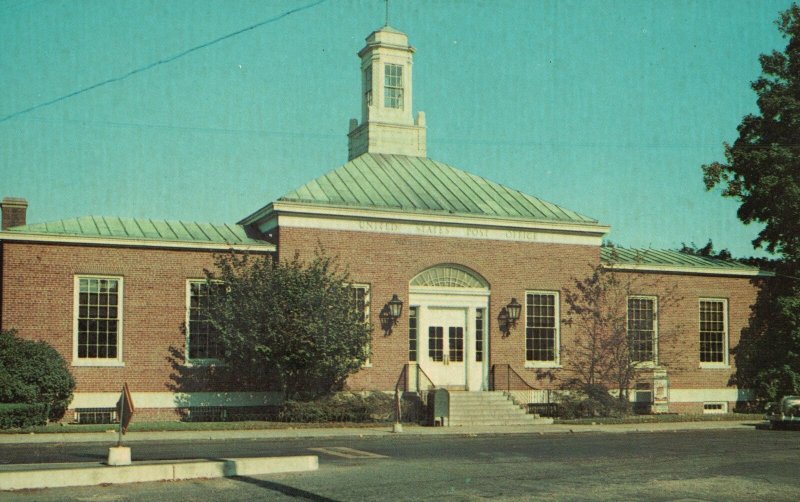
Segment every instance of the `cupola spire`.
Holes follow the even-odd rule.
[[[424,112],[418,112],[416,119],[412,119],[412,67],[414,48],[409,45],[406,34],[387,25],[370,34],[366,39],[366,44],[358,54],[361,59],[362,93],[362,119],[360,125],[357,119],[351,119],[348,146],[350,160],[364,153],[394,154],[426,157],[426,129]]]

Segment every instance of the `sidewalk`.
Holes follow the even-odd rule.
[[[601,433],[652,432],[691,430],[753,429],[759,421],[753,420],[743,421],[713,421],[617,424],[576,425],[568,424],[542,424],[519,426],[482,426],[429,427],[404,424],[402,433],[393,433],[391,424],[369,427],[315,428],[296,428],[245,430],[192,431],[130,432],[124,436],[125,443],[146,441],[185,440],[203,440],[304,438],[386,436],[424,436],[518,434]],[[0,444],[76,443],[87,442],[105,442],[110,444],[116,442],[117,436],[116,431],[90,433],[0,434]]]

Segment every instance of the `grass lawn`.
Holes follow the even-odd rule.
[[[649,415],[634,415],[626,417],[616,418],[590,418],[572,419],[568,420],[564,419],[554,419],[554,423],[559,424],[589,425],[600,424],[620,424],[653,423],[688,422],[711,421],[764,421],[764,414],[736,413],[729,413],[727,414],[671,414]]]
[[[182,422],[178,421],[134,422],[130,424],[128,431],[133,432],[179,431],[249,430],[328,428],[353,427],[386,427],[388,422],[361,423],[343,422],[317,423],[296,423],[257,421],[215,422]],[[708,415],[668,414],[658,415],[637,415],[621,418],[599,418],[566,420],[562,419],[554,419],[556,424],[592,425],[601,424],[660,423],[706,421],[764,421],[763,415],[757,414],[729,413],[730,414]],[[117,425],[113,424],[49,424],[47,425],[22,429],[0,430],[4,434],[33,433],[72,433],[117,431]]]
[[[386,427],[388,423],[297,423],[257,421],[217,422],[188,422],[172,421],[150,422],[138,422],[132,421],[127,432],[181,431],[247,430],[284,429],[359,427],[367,428],[374,427]],[[37,433],[77,433],[117,431],[117,424],[47,424],[49,425],[17,429],[0,430],[0,434]]]

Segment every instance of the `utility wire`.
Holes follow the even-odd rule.
[[[263,21],[186,50],[170,57],[162,59],[139,68],[132,70],[127,73],[120,76],[110,78],[106,80],[72,92],[61,96],[46,102],[41,103],[26,109],[18,111],[0,118],[0,123],[65,100],[103,86],[124,80],[132,76],[154,68],[158,66],[170,63],[189,54],[216,44],[223,41],[268,24],[275,22],[295,13],[310,9],[328,0],[318,0],[314,2],[285,12],[272,18]]]

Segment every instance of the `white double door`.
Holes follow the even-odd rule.
[[[485,309],[484,304],[474,305],[445,306],[435,305],[419,305],[419,332],[418,365],[437,387],[444,387],[449,389],[478,391],[486,388],[487,383],[486,374],[487,351],[486,328],[481,329],[483,318],[476,317],[477,308]],[[476,343],[476,336],[480,338],[480,343]]]

